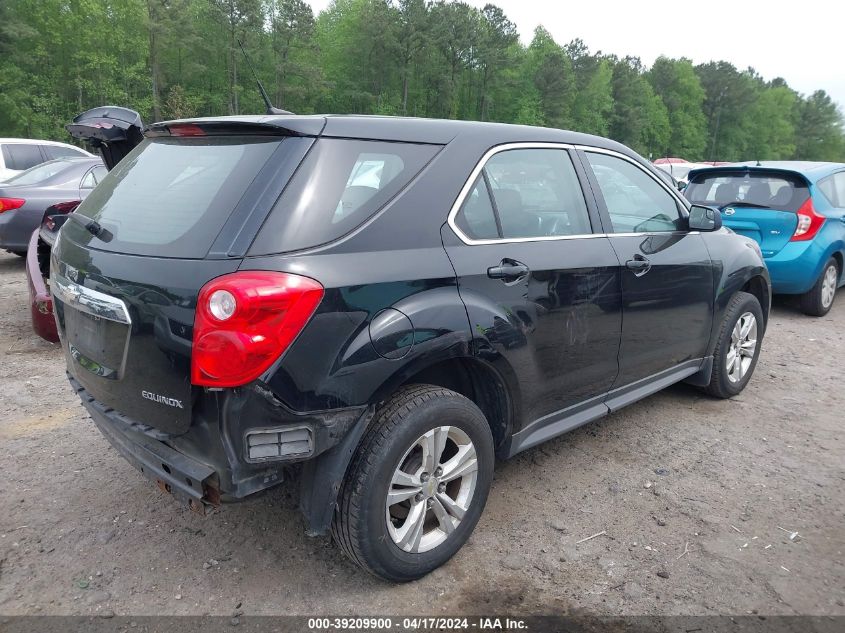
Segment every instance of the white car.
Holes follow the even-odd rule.
[[[676,181],[684,186],[688,185],[688,175],[691,170],[706,167],[712,167],[712,163],[697,163],[689,162],[679,163],[675,162],[673,163],[667,163],[655,164],[655,167],[659,168],[673,176]]]
[[[0,182],[3,182],[25,170],[50,160],[66,157],[95,157],[94,155],[76,146],[64,143],[52,141],[10,138],[0,138]]]

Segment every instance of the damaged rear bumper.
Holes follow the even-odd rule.
[[[98,429],[122,456],[163,490],[171,494],[195,511],[203,512],[206,506],[237,500],[281,483],[284,478],[284,469],[294,463],[306,464],[300,481],[302,489],[300,498],[309,533],[324,533],[328,528],[336,497],[352,454],[372,414],[371,407],[357,407],[301,414],[292,412],[275,400],[267,390],[258,387],[225,393],[208,393],[192,404],[193,420],[189,431],[179,435],[173,435],[127,417],[96,399],[68,372],[69,380]],[[307,452],[287,455],[283,445],[277,452],[274,447],[276,433],[281,438],[291,432],[301,433],[308,430]],[[259,440],[262,451],[274,453],[271,458],[255,459],[253,438]]]
[[[154,480],[159,487],[193,510],[202,513],[207,505],[219,505],[221,499],[217,475],[213,469],[174,450],[160,441],[128,428],[120,428],[99,411],[92,407],[86,406],[95,424],[110,443],[126,460],[142,473]]]

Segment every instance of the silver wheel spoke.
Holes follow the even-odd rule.
[[[471,444],[460,446],[458,451],[447,463],[443,464],[443,474],[440,481],[448,482],[477,470],[478,466],[475,449]]]
[[[439,466],[441,457],[448,438],[448,427],[440,427],[431,430],[424,435],[422,444],[423,452],[423,470],[430,474]]]
[[[392,479],[392,485],[405,486],[420,487],[421,483],[419,477],[415,475],[412,475],[401,470],[397,469],[394,473]]]
[[[410,511],[403,525],[397,531],[396,538],[396,543],[403,549],[407,551],[415,551],[419,546],[420,541],[422,537],[426,511],[426,502],[412,504]]]
[[[740,332],[740,339],[746,339],[748,336],[754,323],[753,319],[747,318],[749,319],[744,319]]]
[[[453,518],[446,509],[440,499],[440,495],[432,499],[432,511],[437,519],[441,529],[447,534],[452,533],[457,526],[458,521]]]
[[[416,487],[414,488],[393,488],[389,491],[387,501],[388,506],[396,504],[411,498],[422,491],[422,487]]]
[[[446,511],[452,516],[459,520],[463,519],[466,511],[467,510],[456,503],[451,497],[444,493],[437,493],[435,500],[442,504]]]

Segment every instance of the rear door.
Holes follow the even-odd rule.
[[[462,194],[461,203],[450,218],[451,232],[458,236],[443,240],[457,275],[459,288],[481,353],[504,357],[515,373],[522,393],[523,421],[526,425],[574,406],[594,406],[604,410],[601,400],[616,376],[621,325],[619,263],[608,239],[594,230],[599,225],[594,206],[586,202],[579,177],[580,165],[573,161],[568,147],[541,145],[497,148],[477,170]]]
[[[713,314],[714,278],[712,263],[701,234],[688,231],[681,201],[661,180],[627,157],[613,152],[585,149],[581,155],[590,172],[606,231],[622,265],[622,339],[619,360],[619,375],[614,386],[621,387],[655,376],[666,370],[689,371],[696,369],[696,361],[705,356],[710,337]]]
[[[686,198],[695,203],[718,207],[722,212],[724,224],[739,234],[752,238],[759,244],[764,257],[772,257],[788,244],[796,229],[798,221],[797,212],[809,197],[809,190],[803,178],[793,174],[771,170],[734,168],[730,169],[709,170],[695,174],[685,192]]]
[[[75,212],[98,223],[99,229],[87,230],[81,222],[65,222],[53,250],[51,286],[61,341],[65,349],[69,372],[93,398],[133,420],[149,424],[166,433],[182,433],[190,427],[193,395],[189,374],[196,298],[201,287],[212,278],[237,270],[244,253],[233,245],[248,231],[247,245],[314,139],[273,136],[224,135],[183,138],[164,137],[145,140],[95,187]]]

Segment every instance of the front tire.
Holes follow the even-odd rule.
[[[448,561],[468,539],[482,512],[491,486],[494,461],[494,444],[490,428],[481,410],[468,399],[447,389],[426,385],[413,385],[402,389],[384,403],[366,433],[349,467],[332,524],[332,536],[350,559],[371,573],[389,581],[404,582],[420,578]]]
[[[764,331],[763,313],[759,302],[755,296],[745,292],[737,292],[731,299],[723,319],[714,356],[710,382],[704,389],[709,395],[723,399],[732,397],[740,393],[750,380],[758,360]]]
[[[819,317],[826,315],[830,310],[834,301],[840,274],[838,262],[832,256],[826,263],[819,278],[811,289],[800,297],[801,309],[806,315]]]

